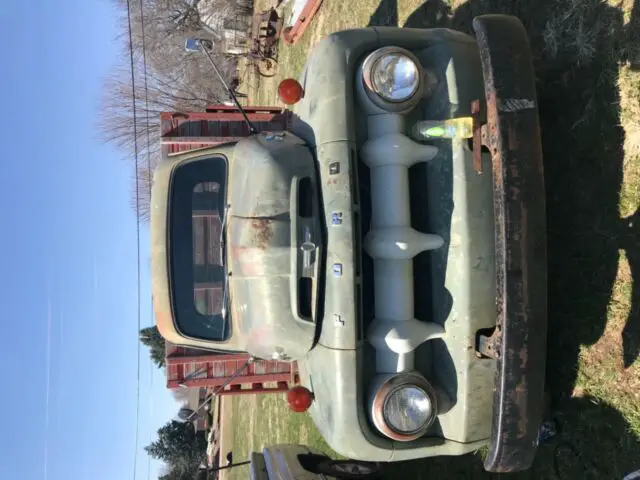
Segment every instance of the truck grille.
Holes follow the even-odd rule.
[[[414,304],[414,259],[418,254],[439,248],[444,244],[441,236],[419,232],[412,227],[409,188],[409,168],[419,163],[428,161],[436,155],[437,148],[416,143],[404,135],[404,123],[401,116],[395,115],[391,122],[385,115],[369,116],[369,137],[360,151],[360,197],[370,199],[369,220],[365,222],[363,213],[366,208],[361,208],[361,231],[365,234],[361,244],[364,250],[361,254],[363,286],[363,318],[373,318],[366,328],[366,337],[376,350],[376,372],[381,373],[396,373],[414,370],[414,350],[425,341],[444,336],[444,329],[438,323],[416,320]],[[372,307],[372,312],[365,313],[367,307]]]
[[[368,167],[362,163],[357,162],[357,190],[353,190],[359,192],[359,207],[355,216],[354,220],[356,231],[356,249],[357,275],[360,280],[358,287],[361,300],[360,316],[360,328],[358,334],[358,341],[364,337],[364,333],[374,319],[375,305],[374,278],[374,271],[373,258],[364,250],[364,233],[369,231],[371,223],[370,173]],[[355,155],[354,160],[359,160]],[[356,161],[352,162],[356,166]]]

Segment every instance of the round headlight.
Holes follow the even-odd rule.
[[[387,397],[384,403],[383,410],[384,419],[388,426],[398,433],[403,434],[412,434],[423,429],[433,418],[433,406],[429,395],[422,389],[413,385],[407,385],[398,388],[390,393]]]
[[[373,380],[371,387],[371,419],[376,428],[384,435],[393,440],[404,442],[412,441],[420,437],[425,433],[436,418],[439,410],[436,391],[423,376],[416,372],[380,375]]]
[[[376,60],[371,69],[371,84],[374,92],[388,102],[404,102],[410,99],[418,90],[420,83],[420,71],[413,59],[403,53],[397,52],[385,54]]]

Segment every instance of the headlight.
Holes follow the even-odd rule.
[[[390,53],[382,56],[372,65],[371,76],[371,81],[374,92],[381,96],[385,100],[391,102],[403,102],[408,100],[415,94],[418,89],[420,81],[420,76],[418,67],[414,61],[406,55],[401,53]]]
[[[416,386],[410,385],[400,387],[388,394],[383,406],[383,414],[386,424],[395,431],[402,434],[411,434],[422,429],[422,427],[431,420],[433,412],[433,406],[429,397],[424,390]]]
[[[366,57],[361,68],[362,82],[369,99],[379,107],[389,111],[402,111],[413,106],[416,102],[420,100],[423,81],[423,75],[422,68],[417,58],[409,51],[396,47],[384,47],[373,52]]]
[[[371,411],[372,420],[377,429],[386,436],[397,441],[412,441],[422,436],[433,422],[437,414],[437,401],[434,389],[422,376],[416,373],[408,373],[396,375],[379,377],[373,385]]]

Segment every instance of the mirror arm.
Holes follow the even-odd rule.
[[[222,75],[210,54],[204,46],[201,41],[198,40],[198,44],[202,53],[203,52],[211,64],[217,76],[220,81],[224,86],[238,109],[242,115],[249,128],[250,133],[253,134],[258,133],[257,129],[253,124],[248,117],[246,113],[240,104],[236,96],[232,90],[228,85],[224,79]]]

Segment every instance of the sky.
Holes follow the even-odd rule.
[[[0,390],[0,480],[48,479],[53,480],[134,479],[138,341],[138,314],[136,217],[129,203],[133,165],[122,153],[98,141],[96,122],[101,97],[102,79],[116,63],[124,45],[118,38],[116,13],[107,0],[1,0],[0,5],[0,90],[3,95],[0,127],[3,139],[0,167],[0,294],[1,305]],[[140,404],[137,479],[157,478],[158,462],[149,463],[143,448],[154,438],[156,429],[176,414],[177,407],[165,387],[164,372],[151,367],[145,346],[140,353]],[[141,226],[141,326],[153,324],[150,301],[148,227]]]

